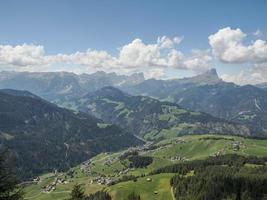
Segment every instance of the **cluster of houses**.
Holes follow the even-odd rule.
[[[34,184],[35,183],[37,183],[41,182],[41,180],[39,176],[33,179]]]
[[[240,142],[234,142],[233,144],[232,142],[232,147],[233,151],[239,151],[240,147]]]
[[[115,158],[110,156],[111,157],[109,157],[105,160],[104,165],[109,166],[113,164],[113,163],[116,159]]]
[[[143,151],[143,153],[159,151],[163,149],[164,149],[168,148],[174,144],[182,144],[187,142],[184,139],[178,138],[169,143],[158,145],[160,146],[156,146],[158,147],[154,149],[152,148],[151,150],[151,147],[153,143],[148,143],[147,146],[144,147],[144,146],[137,149],[137,151]]]
[[[223,155],[224,154],[222,150],[218,151],[211,155],[213,157],[218,157]]]
[[[128,174],[128,173],[130,170],[130,168],[125,168],[127,169],[124,169],[120,171],[119,171],[118,175],[124,175]]]
[[[92,161],[88,160],[84,162],[83,162],[80,167],[81,171],[86,174],[88,175],[91,174],[91,162]]]
[[[153,142],[147,142],[144,144],[139,146],[133,147],[131,147],[127,150],[130,151],[138,151],[139,152],[146,151],[146,152],[150,150],[152,145],[153,145]]]
[[[181,144],[186,142],[184,139],[178,138],[174,140],[174,143],[177,144]]]
[[[90,181],[90,184],[94,184],[105,185],[110,185],[115,181],[110,177],[105,177],[99,176],[95,178]]]
[[[242,144],[238,141],[236,141],[232,143],[231,146],[232,150],[235,151],[239,151],[240,149],[240,145]],[[223,155],[224,154],[223,150],[219,150],[221,151],[218,151],[211,155],[213,157],[218,157]]]
[[[174,162],[175,161],[182,161],[183,162],[189,160],[184,157],[176,156],[172,156],[171,155],[170,160]]]
[[[43,188],[43,192],[45,193],[49,193],[56,190],[56,186],[59,184],[67,184],[68,182],[67,180],[59,178],[60,177],[56,177],[52,183],[47,185]]]

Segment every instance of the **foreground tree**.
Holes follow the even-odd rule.
[[[73,188],[70,194],[70,199],[68,200],[82,200],[84,197],[84,189],[81,184],[75,184],[73,187]]]
[[[111,197],[107,192],[103,191],[99,191],[94,194],[92,194],[84,198],[84,200],[111,200]]]
[[[7,151],[3,152],[0,152],[0,200],[22,200],[23,198],[23,194],[22,190],[18,187],[18,183],[16,177],[12,172],[11,168],[9,167],[7,163],[6,158]]]
[[[141,200],[140,195],[135,193],[136,192],[133,192],[129,194],[127,200]]]

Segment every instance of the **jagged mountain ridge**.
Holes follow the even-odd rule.
[[[174,96],[178,93],[183,91],[191,87],[198,85],[210,85],[220,83],[223,81],[218,77],[218,75],[215,69],[211,69],[204,73],[193,77],[178,79],[163,80],[151,79],[146,80],[138,84],[129,86],[123,86],[119,87],[124,91],[133,95],[140,95],[149,96],[160,99],[171,101],[173,101]]]
[[[54,101],[55,102],[60,99],[66,99],[75,97],[83,95],[91,91],[94,91],[101,88],[105,86],[128,86],[140,83],[140,82],[144,81],[144,77],[142,73],[135,73],[130,76],[122,75],[118,75],[115,73],[108,73],[100,71],[92,74],[84,74],[78,75],[73,73],[65,72],[9,72],[0,72],[0,89],[10,88],[11,89],[21,90],[25,90],[29,91],[50,101]]]

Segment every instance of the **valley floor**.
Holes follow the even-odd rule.
[[[233,136],[209,135],[192,135],[163,140],[164,141],[144,147],[131,148],[123,151],[113,153],[103,153],[96,156],[84,163],[64,173],[55,173],[46,174],[40,177],[40,181],[29,185],[25,187],[25,199],[29,200],[33,199],[44,200],[52,199],[57,200],[62,200],[67,198],[74,184],[78,183],[84,185],[86,194],[91,194],[101,190],[105,190],[111,195],[114,200],[123,200],[133,191],[141,195],[141,199],[158,200],[173,200],[170,184],[170,179],[175,174],[160,174],[148,176],[150,172],[161,167],[190,160],[203,159],[213,156],[217,156],[227,154],[236,154],[246,156],[252,155],[255,156],[267,156],[267,140],[261,140],[251,139]],[[127,167],[127,162],[121,161],[120,156],[131,150],[138,151],[139,155],[153,157],[153,162],[145,168],[131,168]],[[111,181],[116,181],[126,175],[130,175],[139,176],[136,181],[132,180],[118,183],[110,186],[107,184]],[[57,182],[54,189],[44,193],[44,188],[54,183],[52,182]]]

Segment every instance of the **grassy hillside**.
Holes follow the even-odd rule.
[[[105,87],[93,93],[90,93],[82,98],[71,101],[69,103],[65,102],[64,106],[85,112],[93,115],[111,124],[115,124],[129,131],[133,134],[146,138],[148,140],[160,140],[172,137],[191,134],[204,134],[208,133],[213,134],[222,134],[239,135],[248,136],[252,134],[246,126],[220,119],[204,113],[199,112],[195,112],[181,108],[179,105],[173,103],[160,101],[149,97],[141,96],[132,96],[113,87]]]
[[[85,188],[86,188],[85,193],[87,194],[91,194],[96,192],[104,188],[104,186],[95,184],[93,185],[89,184],[88,179],[89,178],[78,178],[74,180],[74,182],[64,185],[59,185],[55,191],[51,193],[43,193],[42,191],[42,187],[43,187],[54,180],[53,178],[48,178],[40,184],[33,184],[29,186],[28,185],[25,189],[26,196],[25,194],[25,199],[29,199],[36,200],[36,199],[41,200],[48,200],[52,199],[59,200],[66,200],[71,190],[75,183],[79,183],[84,184]]]
[[[226,119],[231,121],[245,124],[249,126],[253,135],[260,137],[267,137],[267,92],[265,85],[258,85],[259,88],[251,85],[247,85],[241,86],[225,82],[219,78],[215,68],[203,74],[197,75],[198,76],[182,79],[164,80],[148,79],[136,85],[128,87],[122,87],[123,91],[133,95],[140,95],[149,96],[164,101],[168,101],[176,103],[182,107],[187,109],[211,114],[213,116]]]
[[[164,166],[182,162],[186,160],[204,159],[212,155],[233,154],[237,154],[247,156],[251,155],[260,156],[267,156],[267,140],[262,140],[250,139],[234,136],[202,135],[192,135],[188,136],[178,137],[174,139],[167,139],[149,146],[147,150],[137,149],[140,156],[148,156],[153,158],[153,162],[145,168],[134,168],[123,174],[119,174],[119,172],[128,169],[127,164],[129,161],[126,159],[121,161],[120,157],[127,152],[134,149],[132,148],[127,150],[114,153],[101,153],[91,159],[90,168],[90,173],[86,173],[81,170],[81,164],[73,169],[73,177],[71,178],[67,175],[68,184],[59,184],[56,189],[56,190],[50,193],[43,193],[41,188],[55,180],[52,174],[41,177],[42,181],[37,184],[31,184],[25,188],[26,195],[26,199],[39,199],[43,200],[48,199],[63,199],[67,197],[72,187],[76,183],[80,183],[84,184],[87,194],[95,192],[99,190],[104,189],[110,193],[114,199],[119,200],[124,198],[134,190],[136,193],[140,193],[142,199],[147,199],[146,197],[148,196],[153,199],[171,199],[171,196],[169,182],[173,174],[160,174],[148,177],[152,179],[151,183],[147,181],[147,176],[138,178],[136,182],[132,181],[122,182],[112,186],[100,185],[96,183],[90,184],[90,181],[98,177],[110,177],[115,180],[117,180],[123,176],[132,174],[137,176],[146,175],[153,170]],[[67,174],[62,173],[59,177],[65,177]],[[158,194],[153,194],[156,190]]]

